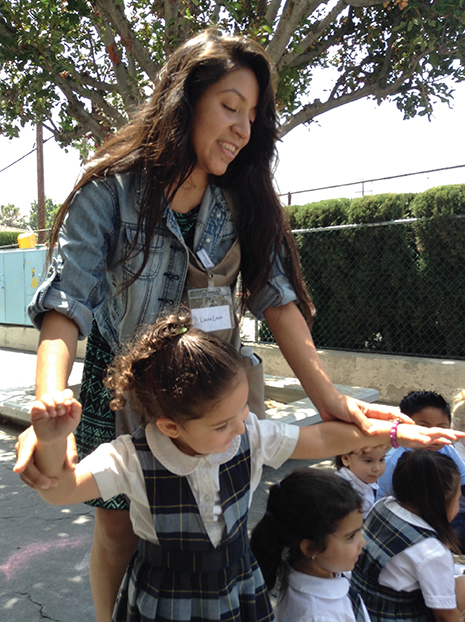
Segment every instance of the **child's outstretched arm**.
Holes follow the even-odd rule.
[[[97,485],[92,475],[88,473],[77,476],[74,470],[70,470],[67,464],[67,453],[68,437],[76,428],[80,420],[82,408],[72,395],[64,401],[65,411],[58,415],[58,410],[54,408],[54,402],[51,396],[44,395],[41,400],[34,402],[31,409],[31,422],[37,437],[37,444],[34,455],[34,459],[38,469],[48,477],[56,480],[56,487],[45,489],[38,489],[39,493],[49,503],[59,505],[77,503],[95,498],[100,495]]]
[[[368,420],[376,430],[375,434],[368,436],[353,424],[338,422],[327,422],[300,428],[299,438],[291,459],[322,459],[351,452],[362,448],[383,445],[391,445],[390,433],[393,427],[393,422],[374,419]],[[396,435],[398,444],[404,447],[417,448],[424,448],[433,443],[444,445],[463,437],[465,434],[457,431],[439,428],[429,428],[408,424],[401,423],[397,426]]]

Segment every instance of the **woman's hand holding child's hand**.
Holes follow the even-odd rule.
[[[397,441],[402,447],[419,448],[425,448],[434,444],[438,448],[464,437],[465,433],[455,430],[440,428],[428,428],[420,426],[400,423],[397,427]]]
[[[50,503],[59,505],[84,501],[96,498],[99,494],[98,487],[90,472],[79,477],[69,456],[69,449],[72,445],[70,439],[74,438],[73,432],[80,421],[82,408],[80,403],[74,397],[72,391],[67,390],[44,395],[40,399],[34,402],[31,408],[31,429],[35,439],[32,459],[26,469],[31,470],[31,462],[36,470],[46,479],[43,484],[32,486],[38,489],[41,496]],[[24,481],[24,476],[16,466],[14,470],[19,473]]]
[[[71,390],[68,389],[62,392],[57,392],[52,395],[46,394],[41,397],[41,399],[34,402],[31,409],[31,422],[35,431],[38,441],[44,444],[53,444],[64,441],[75,429],[80,421],[82,408],[79,402],[75,399]]]
[[[328,405],[326,410],[320,410],[320,415],[324,421],[337,420],[355,424],[367,435],[376,435],[377,431],[377,426],[372,423],[371,420],[377,420],[394,421],[400,418],[404,424],[414,424],[413,420],[408,416],[400,412],[398,407],[387,406],[378,404],[372,404],[337,393],[337,400],[334,400]]]

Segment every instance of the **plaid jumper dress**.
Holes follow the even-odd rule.
[[[215,549],[208,536],[187,478],[174,474],[165,468],[152,453],[147,443],[144,430],[140,428],[132,436],[143,471],[149,503],[159,544],[154,544],[142,539],[130,563],[121,587],[113,615],[112,622],[210,622],[273,622],[274,616],[262,574],[250,550],[247,529],[247,520],[250,484],[250,453],[247,432],[243,433],[237,454],[225,464],[220,465],[219,475],[221,504],[226,526],[226,534],[222,543]]]
[[[362,600],[360,596],[353,586],[351,584],[348,591],[348,595],[351,602],[356,622],[367,622],[366,616],[364,611],[362,607]]]
[[[381,501],[373,507],[363,527],[366,544],[352,573],[352,584],[362,597],[373,622],[391,622],[395,621],[410,622],[431,622],[435,620],[432,610],[426,606],[420,589],[409,592],[397,590],[378,584],[379,574],[387,561],[402,551],[426,538],[437,537],[434,531],[411,525],[397,516]]]

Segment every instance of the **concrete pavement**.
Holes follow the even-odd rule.
[[[88,568],[93,530],[93,509],[83,504],[66,507],[55,507],[43,502],[37,492],[27,487],[12,471],[15,461],[14,446],[17,436],[25,427],[0,418],[0,619],[4,622],[37,622],[47,620],[58,622],[93,622],[95,618],[88,577]]]

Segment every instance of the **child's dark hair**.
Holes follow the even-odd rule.
[[[141,333],[127,346],[122,354],[116,356],[108,370],[105,384],[112,393],[110,404],[113,411],[125,407],[127,397],[131,398],[131,406],[136,408],[142,420],[146,422],[163,415],[177,421],[200,418],[205,415],[208,409],[227,392],[244,368],[243,358],[233,346],[221,340],[212,334],[201,331],[193,327],[191,315],[187,310],[182,310],[177,314],[162,318]]]
[[[340,470],[345,466],[342,459],[342,455],[338,455],[333,458],[332,463],[336,470]]]
[[[439,540],[452,551],[459,554],[460,550],[459,545],[448,520],[447,511],[461,481],[459,472],[455,463],[449,456],[426,449],[406,451],[400,458],[394,470],[392,482],[394,494],[398,502],[402,505],[412,506],[418,513],[437,533]]]
[[[411,391],[400,402],[399,407],[401,412],[411,417],[425,408],[431,407],[440,409],[448,418],[450,424],[451,418],[451,412],[449,404],[446,401],[440,394],[432,391]]]
[[[340,455],[334,456],[332,462],[332,464],[337,471],[339,471],[346,466],[343,461],[343,456],[345,456],[353,454],[355,452],[348,452],[348,453]]]
[[[302,554],[300,547],[301,540],[311,540],[316,549],[321,552],[325,550],[328,536],[336,531],[341,521],[350,513],[357,510],[362,511],[362,501],[360,495],[354,490],[349,482],[335,474],[333,470],[317,468],[303,468],[295,471],[279,483],[270,487],[267,509],[264,516],[254,529],[251,538],[251,548],[263,573],[267,587],[271,590],[276,584],[283,594],[286,589],[289,566],[294,566]],[[288,553],[284,558],[283,553]]]
[[[354,452],[353,451],[345,454],[335,456],[332,461],[332,464],[337,471],[339,471],[346,466],[343,461],[343,456],[348,456],[354,454]],[[362,450],[359,454],[360,456],[369,458],[372,450]]]

